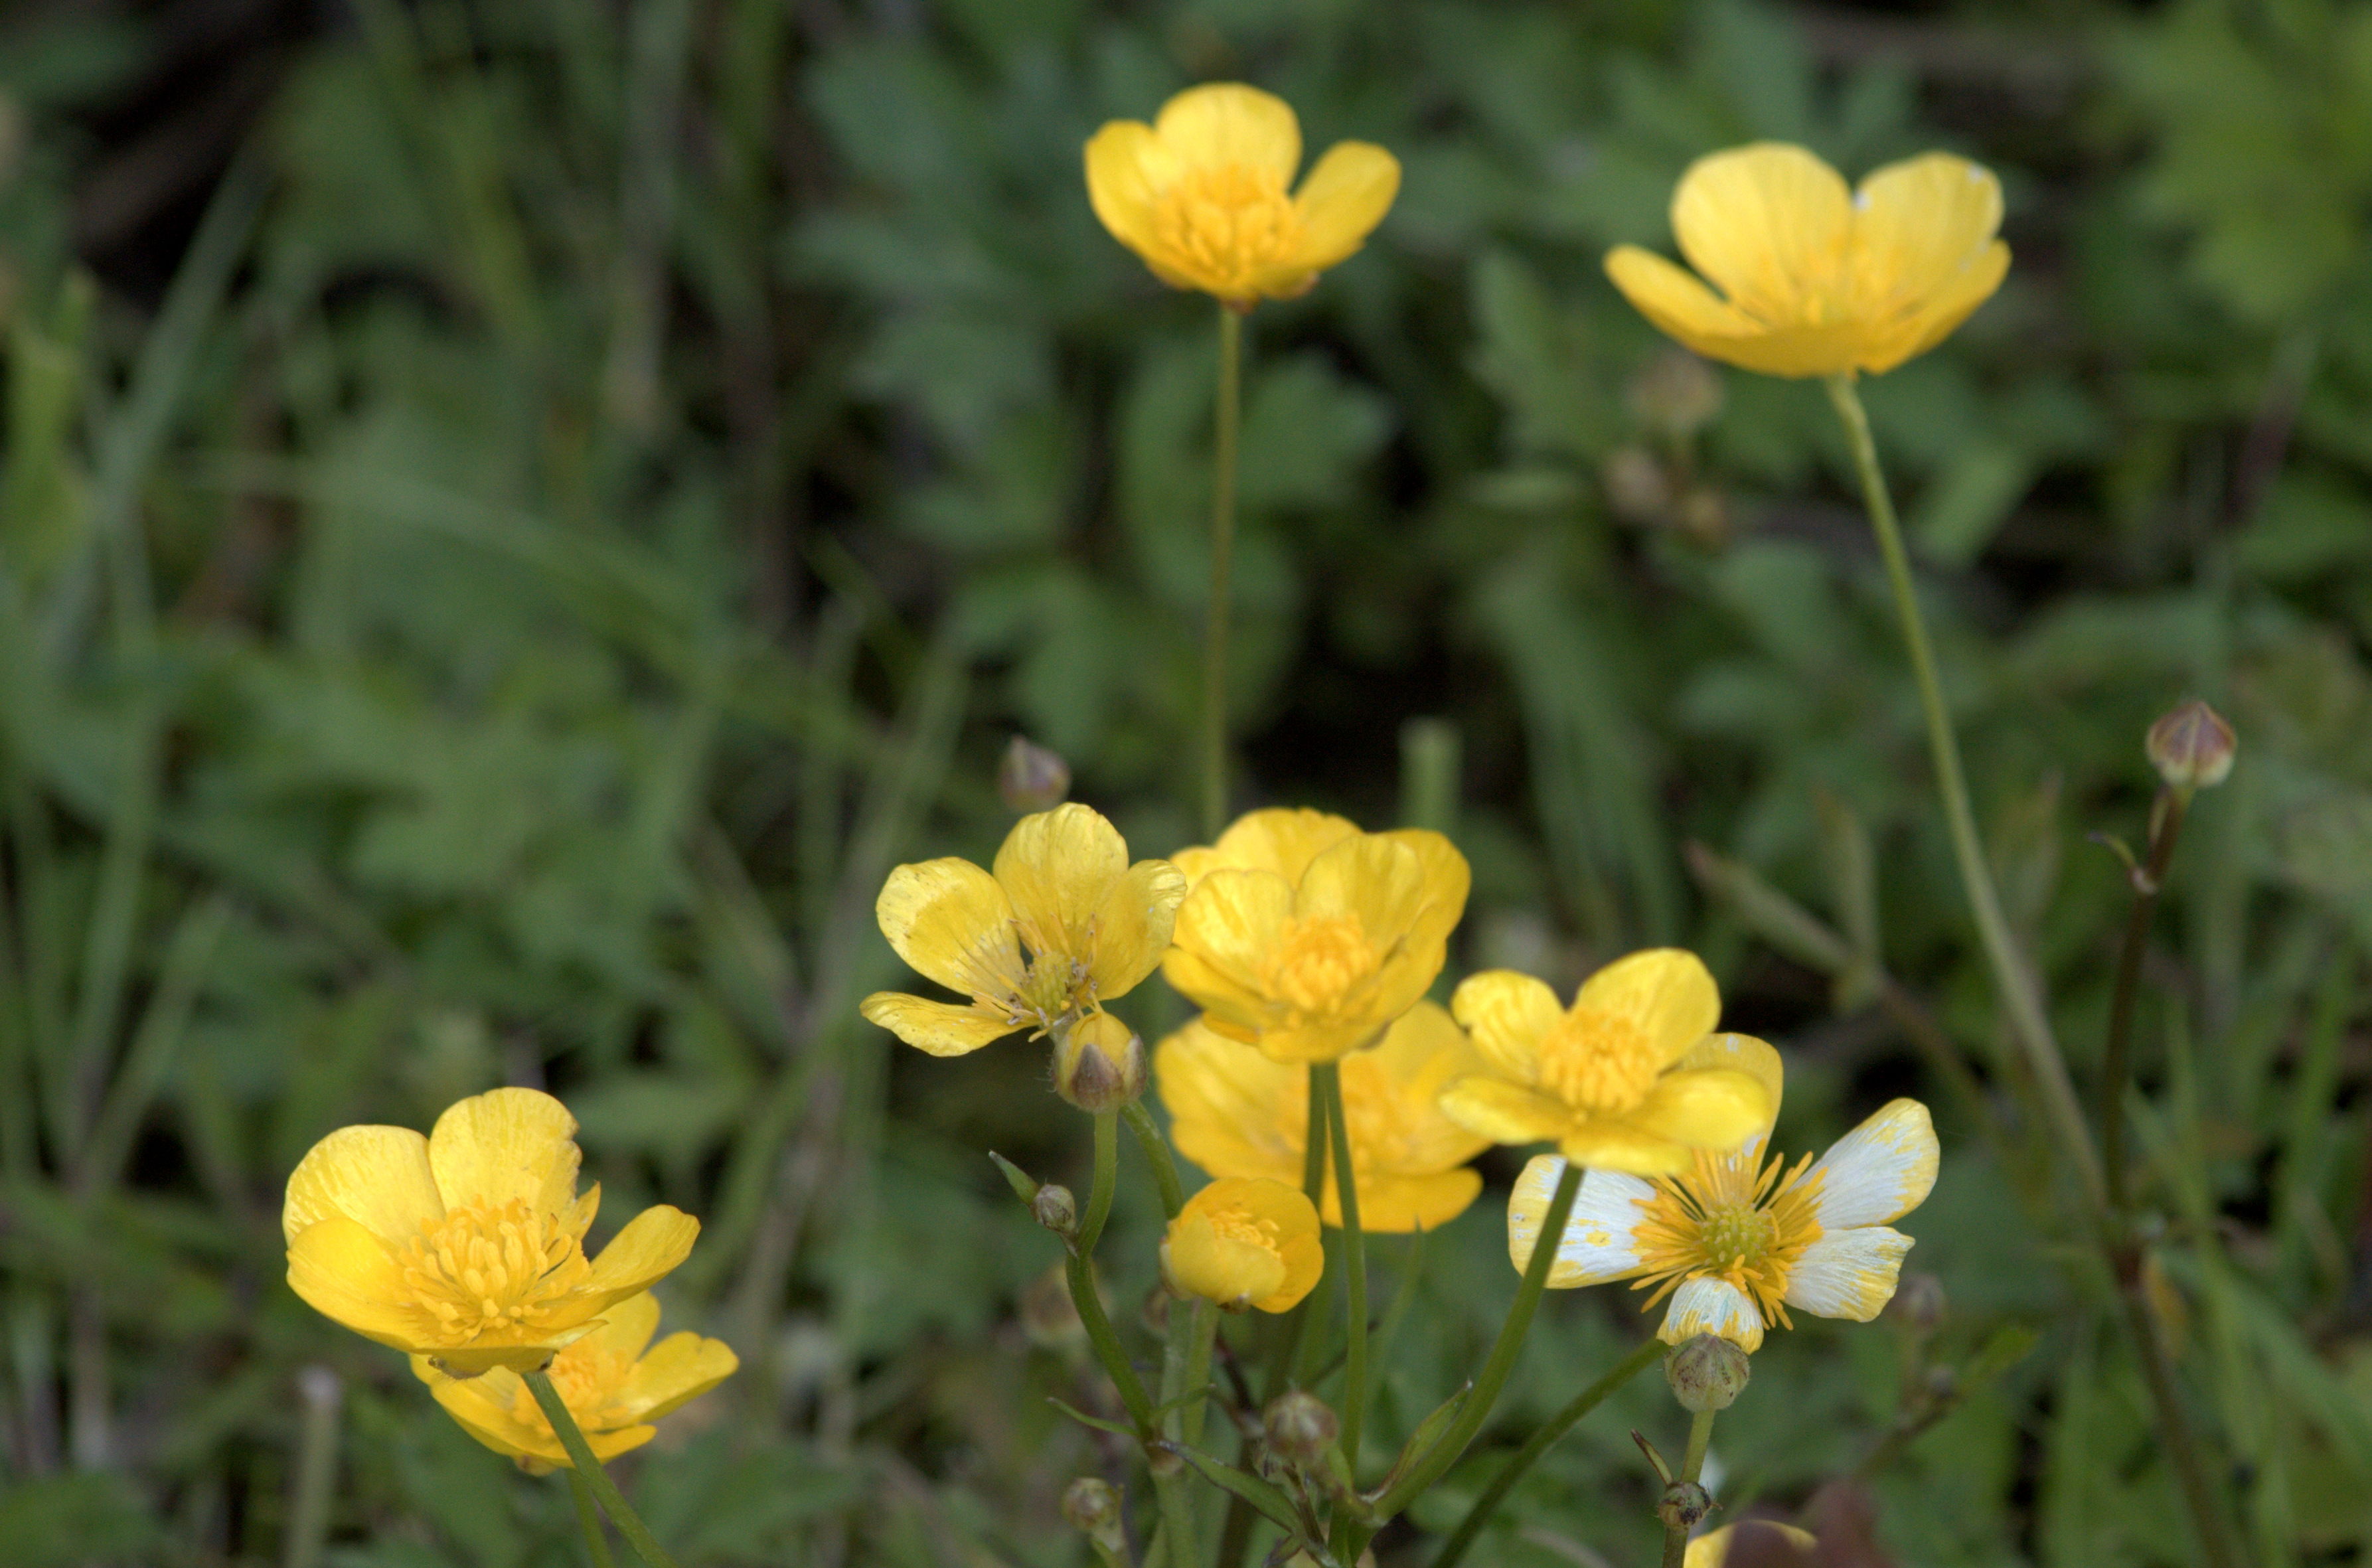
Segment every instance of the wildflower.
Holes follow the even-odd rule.
[[[588,1263],[581,1242],[598,1210],[599,1186],[577,1195],[576,1122],[558,1100],[532,1090],[507,1087],[459,1101],[444,1112],[426,1139],[410,1129],[355,1125],[335,1131],[315,1145],[289,1179],[284,1210],[290,1286],[315,1309],[377,1342],[435,1360],[453,1376],[468,1377],[499,1367],[530,1370],[596,1329],[615,1304],[645,1291],[688,1256],[699,1222],[666,1205],[645,1210]]]
[[[1170,984],[1204,1010],[1203,1025],[1223,1037],[1254,1043],[1278,1063],[1331,1061],[1371,1043],[1425,992],[1445,962],[1448,935],[1463,912],[1471,877],[1465,858],[1440,834],[1417,829],[1366,834],[1345,819],[1308,810],[1271,809],[1246,814],[1212,846],[1180,851],[1177,864],[1191,884],[1162,967]]]
[[[1634,1278],[1635,1289],[1654,1288],[1646,1306],[1672,1297],[1657,1337],[1676,1345],[1701,1334],[1718,1335],[1752,1353],[1771,1325],[1792,1326],[1787,1309],[1868,1322],[1889,1303],[1912,1239],[1888,1225],[1923,1202],[1936,1178],[1938,1149],[1928,1111],[1920,1102],[1899,1098],[1871,1116],[1814,1163],[1808,1154],[1792,1168],[1763,1158],[1770,1121],[1734,1152],[1696,1151],[1692,1169],[1650,1179],[1609,1169],[1586,1173],[1547,1281],[1557,1289]],[[1564,1160],[1542,1156],[1529,1162],[1517,1182],[1509,1209],[1510,1254],[1518,1271],[1528,1266]],[[1693,1066],[1725,1062],[1767,1084],[1773,1116],[1780,1099],[1781,1068],[1776,1051],[1761,1040],[1728,1034],[1706,1040],[1685,1059]]]
[[[1075,1107],[1092,1113],[1119,1110],[1141,1097],[1146,1081],[1145,1053],[1142,1039],[1117,1018],[1107,1013],[1096,1013],[1057,1029],[1053,1065],[1056,1092]]]
[[[598,1459],[605,1461],[647,1442],[657,1434],[652,1423],[720,1384],[738,1368],[738,1357],[724,1342],[684,1330],[650,1346],[661,1312],[656,1297],[645,1292],[617,1305],[601,1325],[556,1353],[547,1372]],[[441,1406],[476,1440],[537,1475],[574,1466],[527,1385],[517,1373],[503,1366],[473,1378],[456,1378],[442,1371],[429,1356],[414,1354],[412,1367]]]
[[[1837,172],[1809,151],[1784,144],[1760,143],[1700,157],[1685,173],[1672,199],[1671,224],[1681,252],[1726,297],[1665,258],[1634,246],[1620,246],[1605,259],[1610,279],[1655,326],[1699,354],[1761,373],[1790,377],[1885,372],[1937,344],[1998,288],[2009,264],[2008,248],[1994,236],[2003,212],[1999,183],[1988,169],[1954,156],[1933,152],[1878,169],[1850,194]]]
[[[1510,970],[1486,971],[1465,980],[1452,998],[1452,1010],[1489,1063],[1491,1075],[1460,1079],[1445,1093],[1441,1109],[1462,1126],[1506,1144],[1555,1139],[1567,1157],[1587,1167],[1656,1176],[1686,1169],[1695,1150],[1729,1148],[1769,1121],[1773,1101],[1762,1082],[1717,1057],[1696,1063],[1688,1054],[1718,1022],[1719,1000],[1715,983],[1697,957],[1678,949],[1649,949],[1616,960],[1585,981],[1569,1010],[1542,981]]]
[[[1401,1233],[1436,1229],[1464,1211],[1481,1191],[1481,1176],[1464,1164],[1490,1144],[1447,1119],[1436,1103],[1447,1084],[1486,1067],[1445,1008],[1422,999],[1388,1028],[1381,1044],[1341,1058],[1340,1077],[1362,1225],[1367,1231]],[[1179,1152],[1215,1177],[1267,1177],[1297,1184],[1301,1180],[1308,1121],[1308,1073],[1297,1065],[1281,1064],[1197,1023],[1165,1039],[1156,1051],[1155,1071]],[[1320,1213],[1326,1225],[1342,1225],[1339,1191],[1330,1166]]]
[[[1399,188],[1400,166],[1389,151],[1364,142],[1339,142],[1317,162],[1296,193],[1286,194],[1303,151],[1297,121],[1290,107],[1273,95],[1238,84],[1210,84],[1188,89],[1169,99],[1151,126],[1136,121],[1108,122],[1086,145],[1086,173],[1092,206],[1104,226],[1168,285],[1210,293],[1241,312],[1263,297],[1288,298],[1308,291],[1320,273],[1355,254],[1389,209]]]
[[[878,923],[900,957],[925,977],[972,998],[958,1005],[897,993],[875,993],[861,1003],[862,1016],[934,1056],[960,1056],[1025,1027],[1036,1037],[1127,992],[1150,974],[1167,944],[1186,882],[1165,860],[1128,862],[1125,842],[1103,817],[1083,805],[1069,804],[1020,819],[1002,843],[992,873],[957,857],[895,867],[877,901]]]
[[[2188,794],[2199,788],[2218,786],[2229,776],[2237,753],[2237,736],[2231,725],[2204,702],[2192,700],[2162,716],[2152,725],[2145,738],[2145,754],[2169,787]]]
[[[1213,1182],[1187,1201],[1179,1215],[1170,1221],[1160,1247],[1163,1278],[1176,1295],[1203,1296],[1233,1312],[1253,1307],[1276,1314],[1291,1309],[1316,1285],[1324,1266],[1317,1211],[1299,1189],[1269,1179],[1230,1179]]]

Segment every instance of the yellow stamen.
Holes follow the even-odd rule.
[[[1281,928],[1269,960],[1268,990],[1305,1015],[1317,1016],[1337,1011],[1377,977],[1383,957],[1370,942],[1355,913],[1288,919]]]
[[[471,1344],[483,1336],[532,1331],[549,1316],[552,1304],[576,1288],[589,1271],[580,1242],[594,1214],[589,1202],[564,1214],[539,1214],[517,1199],[497,1207],[475,1202],[458,1206],[413,1238],[400,1258],[403,1279],[435,1339],[452,1348]]]
[[[1222,285],[1219,293],[1253,292],[1260,273],[1292,258],[1301,243],[1303,224],[1274,169],[1232,164],[1187,170],[1158,198],[1152,215],[1154,237],[1177,272]]]
[[[1645,1099],[1665,1064],[1648,1034],[1628,1016],[1577,1007],[1561,1017],[1538,1044],[1540,1086],[1575,1108],[1599,1115],[1617,1115],[1634,1109]]]
[[[1654,1196],[1635,1201],[1644,1214],[1632,1238],[1640,1260],[1634,1290],[1655,1287],[1642,1309],[1651,1308],[1688,1278],[1721,1277],[1751,1299],[1766,1322],[1793,1327],[1783,1303],[1793,1268],[1822,1231],[1813,1214],[1811,1200],[1822,1182],[1803,1179],[1813,1156],[1808,1154],[1784,1173],[1779,1157],[1760,1163],[1748,1155],[1696,1151],[1693,1168],[1673,1177],[1656,1179]]]

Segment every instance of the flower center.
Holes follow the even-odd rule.
[[[1358,987],[1376,977],[1382,957],[1368,940],[1355,914],[1291,918],[1283,924],[1271,955],[1268,990],[1305,1016],[1336,1011]]]
[[[1642,1276],[1634,1289],[1657,1286],[1645,1304],[1651,1307],[1687,1278],[1722,1277],[1751,1298],[1766,1324],[1789,1324],[1783,1300],[1795,1265],[1823,1231],[1813,1216],[1811,1201],[1818,1184],[1801,1179],[1812,1157],[1808,1154],[1789,1171],[1775,1158],[1762,1164],[1754,1153],[1696,1151],[1693,1169],[1656,1180],[1654,1196],[1636,1200],[1644,1216],[1634,1233]]]
[[[552,1304],[571,1294],[590,1272],[580,1243],[593,1214],[588,1203],[566,1215],[541,1213],[517,1199],[498,1207],[481,1203],[458,1204],[412,1240],[397,1259],[415,1306],[430,1321],[435,1337],[456,1348],[489,1336],[531,1335],[550,1314]]]
[[[1777,1238],[1777,1225],[1770,1214],[1753,1206],[1715,1209],[1704,1214],[1700,1233],[1699,1248],[1702,1258],[1714,1267],[1733,1266],[1750,1268],[1761,1263]]]
[[[1633,1110],[1644,1101],[1665,1065],[1645,1031],[1628,1016],[1590,1009],[1575,1009],[1562,1017],[1541,1040],[1538,1049],[1539,1085],[1573,1107],[1592,1113],[1612,1115]]]
[[[1171,266],[1222,292],[1250,289],[1261,273],[1287,260],[1301,244],[1302,223],[1274,170],[1231,164],[1188,170],[1157,197],[1153,215],[1154,234],[1169,253]]]
[[[615,1394],[632,1370],[634,1359],[621,1351],[588,1349],[585,1341],[558,1352],[546,1372],[572,1415],[587,1431],[610,1431],[634,1423],[631,1416],[616,1407]],[[532,1430],[550,1431],[550,1423],[522,1380],[512,1396],[512,1414]]]
[[[1274,1255],[1282,1256],[1279,1243],[1280,1228],[1274,1221],[1256,1217],[1241,1208],[1215,1207],[1209,1211],[1207,1217],[1214,1232],[1222,1238],[1257,1247]]]

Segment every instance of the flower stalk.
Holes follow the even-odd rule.
[[[520,1375],[571,1460],[575,1474],[587,1486],[631,1547],[648,1568],[676,1568],[673,1562],[609,1477],[547,1372],[538,1367]]]
[[[1693,1486],[1699,1483],[1717,1409],[1710,1407],[1693,1413],[1682,1468],[1678,1481],[1684,1485]],[[1667,1526],[1660,1568],[1683,1568],[1691,1525],[1685,1522],[1669,1522]]]
[[[568,1473],[571,1494],[581,1532],[585,1540],[591,1568],[614,1568],[613,1560],[609,1549],[594,1496],[583,1476],[572,1469]]]
[[[1215,394],[1209,590],[1205,624],[1202,750],[1202,811],[1205,838],[1215,842],[1227,821],[1227,711],[1232,557],[1234,545],[1243,325],[1243,314],[1224,301],[1218,307],[1218,376]]]
[[[1310,1087],[1323,1098],[1342,1221],[1343,1254],[1344,1263],[1346,1360],[1341,1444],[1345,1460],[1355,1476],[1367,1387],[1368,1309],[1365,1252],[1348,1129],[1337,1062],[1312,1064]]]
[[[2109,1206],[2113,1214],[2123,1215],[2129,1202],[2123,1102],[2130,1074],[2130,1044],[2143,958],[2154,915],[2176,842],[2187,812],[2189,792],[2168,786],[2160,791],[2152,813],[2152,832],[2144,865],[2130,875],[2134,897],[2117,967],[2105,1045],[2101,1083],[2102,1159]]]

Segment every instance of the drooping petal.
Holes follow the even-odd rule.
[[[1750,1354],[1761,1347],[1766,1328],[1754,1303],[1741,1289],[1718,1277],[1700,1276],[1684,1281],[1674,1293],[1657,1337],[1668,1344],[1680,1344],[1697,1336],[1709,1334],[1727,1339]]]
[[[1707,1035],[1692,1047],[1673,1064],[1676,1072],[1719,1068],[1743,1072],[1754,1077],[1762,1087],[1768,1098],[1769,1109],[1763,1131],[1774,1123],[1783,1099],[1784,1066],[1778,1052],[1764,1040],[1746,1035],[1727,1032]]]
[[[1591,1119],[1570,1125],[1558,1140],[1561,1154],[1589,1169],[1617,1171],[1644,1176],[1673,1175],[1692,1167],[1694,1154],[1690,1146],[1615,1120]]]
[[[1608,277],[1631,304],[1657,328],[1703,355],[1734,363],[1730,345],[1757,337],[1766,329],[1736,307],[1720,299],[1702,280],[1666,258],[1634,245],[1622,245],[1610,251],[1603,262]]]
[[[1817,1316],[1866,1322],[1873,1319],[1894,1295],[1903,1258],[1913,1244],[1913,1238],[1884,1225],[1867,1225],[1824,1234],[1807,1247],[1790,1270],[1784,1298],[1786,1305]]]
[[[1684,174],[1672,200],[1671,221],[1676,240],[1688,261],[1741,310],[1771,327],[1809,321],[1807,306],[1822,300],[1842,304],[1845,253],[1852,228],[1852,206],[1845,182],[1833,168],[1801,146],[1762,142],[1702,157]]]
[[[1571,1288],[1618,1280],[1635,1272],[1642,1264],[1633,1235],[1645,1212],[1639,1205],[1653,1198],[1655,1188],[1645,1179],[1611,1171],[1593,1169],[1585,1174],[1546,1282],[1551,1288]],[[1515,1185],[1509,1203],[1508,1228],[1510,1259],[1519,1272],[1528,1270],[1557,1185],[1569,1163],[1558,1156],[1538,1156],[1529,1161]]]
[[[636,1420],[656,1421],[721,1384],[738,1369],[738,1357],[727,1344],[687,1330],[672,1334],[648,1350],[635,1364],[617,1391],[616,1403]]]
[[[458,1101],[440,1115],[427,1140],[428,1159],[447,1207],[473,1202],[497,1207],[517,1200],[538,1214],[559,1214],[576,1201],[580,1153],[574,1140],[577,1121],[555,1098],[536,1090],[506,1086]]]
[[[1045,951],[1082,958],[1088,952],[1088,927],[1128,867],[1126,843],[1108,820],[1091,808],[1073,801],[1021,818],[1008,833],[995,857],[992,870],[1027,933],[1034,933]]]
[[[860,1014],[867,1020],[892,1032],[904,1042],[936,1057],[966,1055],[1023,1027],[977,1005],[942,1003],[909,994],[885,992],[869,994],[860,1005]]]
[[[600,1312],[610,1304],[646,1289],[684,1261],[699,1232],[700,1221],[668,1205],[655,1205],[634,1217],[596,1257],[578,1294],[599,1302],[592,1311]]]
[[[1215,83],[1190,88],[1172,97],[1160,110],[1154,126],[1155,134],[1181,167],[1215,169],[1233,164],[1272,172],[1281,186],[1290,186],[1301,157],[1301,140],[1296,118],[1288,104],[1273,95],[1240,84]]]
[[[1018,989],[1026,976],[1015,928],[1015,911],[1003,887],[985,870],[956,856],[894,867],[877,901],[878,924],[900,958],[926,978],[960,993],[1000,996]]]
[[[1169,861],[1148,860],[1136,863],[1116,879],[1094,914],[1095,938],[1088,976],[1099,1000],[1110,1000],[1126,993],[1154,971],[1172,939],[1176,914],[1188,889],[1184,876]]]
[[[1280,928],[1294,912],[1294,890],[1282,876],[1263,871],[1224,869],[1212,872],[1192,889],[1180,904],[1173,930],[1173,954],[1181,949],[1249,994],[1260,996],[1259,981]],[[1172,981],[1198,1002],[1203,993],[1189,988],[1192,977],[1172,965],[1167,968]]]
[[[1499,1144],[1518,1145],[1563,1136],[1572,1125],[1572,1114],[1563,1102],[1519,1085],[1497,1078],[1478,1076],[1459,1080],[1444,1092],[1439,1104],[1443,1112],[1460,1126]]]
[[[332,1215],[307,1226],[287,1242],[288,1283],[298,1296],[333,1321],[384,1344],[406,1351],[424,1348],[418,1314],[402,1304],[413,1298],[401,1266],[388,1246],[362,1222],[342,1215]]]
[[[1296,260],[1308,269],[1325,270],[1355,253],[1388,212],[1400,188],[1401,169],[1398,160],[1385,149],[1368,143],[1346,141],[1331,147],[1312,168],[1294,198],[1303,223],[1303,240]]]
[[[1360,832],[1356,825],[1343,818],[1308,808],[1268,807],[1246,813],[1227,828],[1215,845],[1181,850],[1171,858],[1193,885],[1213,870],[1224,868],[1270,871],[1283,877],[1290,885],[1297,885],[1312,858],[1326,849]]]
[[[1914,1100],[1900,1098],[1882,1108],[1825,1152],[1801,1180],[1811,1189],[1811,1215],[1825,1232],[1890,1223],[1923,1202],[1932,1189],[1938,1169],[1939,1149],[1927,1108]]]
[[[445,1208],[429,1163],[427,1140],[412,1129],[360,1125],[335,1130],[314,1145],[288,1179],[284,1203],[284,1239],[291,1243],[302,1230],[335,1214],[356,1221],[387,1243],[401,1244],[444,1215]]]
[[[1387,1174],[1371,1177],[1360,1172],[1358,1194],[1364,1232],[1404,1235],[1418,1230],[1436,1231],[1463,1213],[1481,1193],[1482,1183],[1480,1173],[1463,1167],[1429,1174]],[[1341,1225],[1339,1199],[1330,1170],[1326,1198],[1320,1213],[1327,1225]]]
[[[1960,279],[1992,247],[2004,213],[2000,183],[1991,171],[1966,159],[1944,153],[1930,153],[1878,168],[1865,179],[1853,199],[1850,292],[1856,318],[1882,325],[1909,314]]]
[[[1719,993],[1712,976],[1697,955],[1678,948],[1656,948],[1632,953],[1599,970],[1584,982],[1576,999],[1573,1011],[1597,1013],[1624,1019],[1646,1037],[1658,1065],[1676,1063],[1684,1052],[1714,1029],[1719,1019]]]
[[[1528,1084],[1537,1081],[1538,1043],[1560,1022],[1565,1010],[1545,982],[1512,970],[1496,970],[1471,976],[1457,987],[1450,1006],[1456,1021],[1468,1029],[1473,1044],[1498,1073],[1517,1083]]]
[[[1730,1149],[1772,1125],[1767,1090],[1753,1074],[1725,1068],[1670,1071],[1657,1081],[1644,1103],[1622,1119],[1634,1128],[1691,1148]]]
[[[1135,120],[1107,122],[1085,145],[1085,169],[1091,207],[1109,232],[1131,250],[1142,253],[1155,244],[1154,205],[1169,175],[1169,160],[1152,127]]]

